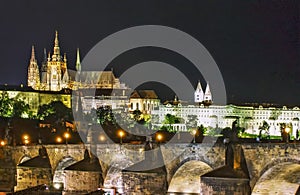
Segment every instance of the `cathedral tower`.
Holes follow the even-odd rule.
[[[49,88],[47,76],[47,72],[48,68],[47,63],[47,55],[45,47],[44,50],[44,57],[41,68],[41,79],[40,90],[49,90]]]
[[[40,81],[39,70],[36,58],[35,59],[35,55],[34,46],[32,46],[31,58],[29,63],[28,70],[28,78],[27,83],[29,87],[31,87],[36,90],[39,90],[40,85]]]
[[[49,89],[47,90],[54,91],[60,91],[63,87],[67,87],[66,83],[68,79],[67,72],[67,62],[66,55],[63,59],[60,53],[60,50],[58,37],[58,33],[56,30],[55,36],[53,52],[52,58],[51,59],[49,55],[48,57],[47,66],[47,84],[49,85]],[[62,81],[64,76],[64,82]]]

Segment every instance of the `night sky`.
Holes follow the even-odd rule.
[[[80,0],[22,1],[11,0],[1,2],[0,13],[0,51],[1,61],[0,84],[9,84],[13,85],[26,84],[27,68],[30,56],[31,45],[35,44],[37,57],[40,66],[44,47],[52,52],[55,29],[59,31],[61,51],[67,53],[68,61],[68,68],[74,69],[76,47],[80,48],[82,60],[85,55],[94,45],[107,36],[122,29],[138,25],[164,25],[179,29],[193,36],[207,48],[219,67],[223,76],[227,92],[228,102],[233,103],[256,102],[266,102],[289,105],[300,105],[300,69],[299,46],[300,36],[299,31],[300,23],[299,6],[296,0],[243,1],[187,0],[168,0],[148,1],[144,0],[128,1],[93,0],[85,1]],[[137,63],[150,60],[164,61],[177,67],[196,85],[198,79],[202,80],[201,75],[194,73],[188,60],[173,52],[157,48],[142,48],[129,51],[115,58],[109,66],[114,68],[117,77],[129,67]],[[171,98],[165,94],[172,95],[167,91],[160,90],[159,93],[162,99]],[[160,84],[154,84],[159,88]]]

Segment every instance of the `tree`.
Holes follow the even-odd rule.
[[[0,96],[0,116],[5,117],[21,117],[24,115],[29,114],[29,105],[19,98],[9,98],[9,96],[7,92],[5,91],[3,91]]]
[[[270,139],[270,135],[269,131],[270,125],[265,121],[264,120],[262,126],[259,127],[259,136],[257,136],[261,139],[262,138],[266,138]]]
[[[46,104],[39,107],[38,113],[38,117],[40,120],[44,120],[46,118],[50,118],[56,121],[60,121],[67,120],[72,121],[73,119],[72,109],[65,106],[62,102],[58,101],[54,101],[49,104]]]
[[[167,127],[169,131],[173,129],[171,128],[172,124],[175,124],[183,122],[182,119],[174,115],[168,113],[168,114],[165,115],[165,120],[164,118],[163,124],[167,124],[169,126]]]
[[[187,118],[186,124],[188,129],[189,129],[197,127],[197,115],[188,115]]]
[[[101,106],[96,109],[97,121],[99,123],[102,125],[105,124],[116,124],[116,120],[112,111],[111,107],[109,106]]]
[[[5,91],[4,90],[1,94],[0,99],[0,115],[3,117],[11,117],[13,112],[13,103],[12,99],[10,99],[7,92]]]
[[[13,103],[13,117],[22,117],[23,115],[24,114],[29,115],[29,105],[24,102],[25,101],[19,100],[14,100]]]

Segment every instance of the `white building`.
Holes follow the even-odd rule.
[[[140,110],[142,113],[147,114],[151,114],[151,111],[160,104],[160,100],[154,90],[134,90],[130,97],[130,104],[129,111],[132,112],[136,110]]]
[[[197,119],[197,126],[203,125],[204,127],[217,128],[222,128],[231,127],[233,122],[237,120],[239,126],[245,128],[246,132],[253,134],[259,134],[259,129],[265,120],[270,126],[269,131],[270,135],[281,135],[281,131],[280,124],[283,123],[291,127],[292,135],[296,137],[296,131],[300,128],[300,124],[299,120],[300,116],[300,111],[299,107],[289,108],[285,106],[281,108],[257,106],[245,106],[225,105],[227,106],[213,105],[205,106],[199,103],[208,100],[212,101],[212,95],[207,84],[206,91],[204,94],[200,83],[198,83],[195,93],[195,102],[198,105],[184,105],[180,103],[173,105],[169,103],[165,105],[161,105],[157,107],[152,111],[152,115],[157,117],[160,125],[164,120],[166,114],[171,114],[181,118],[182,118],[186,125],[192,117]],[[201,99],[201,95],[203,95],[203,99]],[[179,129],[187,129],[182,127]]]

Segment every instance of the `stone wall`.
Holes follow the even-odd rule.
[[[245,143],[241,145],[246,161],[247,167],[249,171],[251,189],[264,172],[276,164],[283,162],[293,162],[300,163],[300,143],[295,144],[293,143],[288,144],[282,143],[253,143],[249,144]],[[198,160],[206,163],[214,169],[223,165],[225,161],[225,149],[224,145],[220,145],[198,144],[194,145],[184,144],[169,144],[161,146],[162,154],[165,161],[166,159],[167,181],[170,182],[173,176],[180,166],[190,160]],[[14,181],[16,169],[16,166],[25,155],[33,157],[38,155],[38,149],[42,146],[18,146],[16,147],[7,146],[3,147],[0,147],[0,162],[3,161],[3,164],[7,165],[9,169],[5,168],[0,164],[0,185],[8,182],[10,184],[5,188],[10,188],[14,186],[16,182]],[[97,147],[97,152],[103,172],[103,176],[106,177],[107,169],[110,167],[109,164],[115,162],[119,159],[123,160],[124,155],[128,161],[125,165],[132,164],[143,159],[143,152],[137,153],[144,145],[130,145],[124,144],[121,146],[118,144],[99,144]],[[76,145],[70,144],[68,146],[64,145],[46,145],[45,147],[49,156],[52,169],[52,175],[59,161],[65,156],[70,156],[77,161],[82,160],[85,147],[81,144]],[[168,157],[177,155],[177,158],[168,161]],[[10,178],[4,177],[5,174],[11,176]],[[123,150],[122,148],[126,148],[128,150]],[[102,162],[103,158],[106,162]]]
[[[201,178],[201,194],[223,195],[249,195],[250,193],[249,184],[249,180],[238,179],[230,178]]]
[[[255,144],[242,144],[242,146],[250,178],[250,185],[252,190],[258,180],[263,174],[265,172],[272,167],[280,163],[291,162],[300,163],[300,144],[290,144],[280,143],[276,144],[268,143],[259,143]]]
[[[167,187],[166,174],[164,173],[151,173],[131,172],[123,172],[122,175],[123,175],[123,179],[125,191],[124,195],[153,195],[151,194],[160,195],[165,195],[167,191]]]
[[[50,185],[52,182],[52,178],[51,169],[47,168],[41,168],[23,167],[17,167],[17,186],[15,187],[15,191],[17,191],[25,189],[29,187],[33,187],[38,185],[45,184]]]
[[[79,192],[86,191],[88,192],[95,191],[100,187],[101,181],[101,174],[98,172],[77,171],[69,170],[65,170],[65,182],[64,191],[69,192]]]

